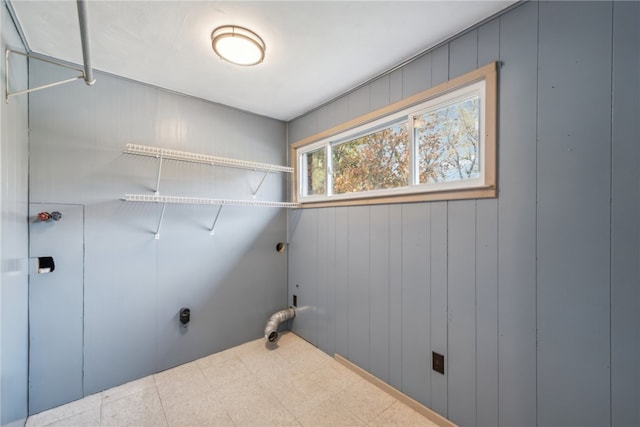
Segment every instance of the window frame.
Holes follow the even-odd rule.
[[[496,181],[497,77],[498,63],[494,62],[407,98],[291,144],[291,155],[294,171],[292,183],[292,199],[303,207],[346,206],[351,205],[399,203],[426,201],[491,198],[497,195]],[[385,127],[385,125],[400,122],[402,117],[406,117],[409,137],[409,186],[395,188],[351,193],[331,194],[331,181],[332,171],[327,170],[325,179],[326,193],[322,195],[301,196],[299,190],[302,183],[300,171],[302,166],[300,162],[305,153],[313,152],[325,146],[325,167],[329,170],[332,158],[331,147],[337,144],[347,142]],[[455,95],[460,92],[479,85],[484,85],[484,102],[480,102],[480,150],[481,164],[480,179],[435,183],[419,183],[414,137],[414,118],[435,110],[440,106],[470,97],[468,94]]]

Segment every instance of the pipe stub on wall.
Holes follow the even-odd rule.
[[[290,307],[279,311],[273,314],[268,321],[265,328],[264,335],[268,342],[275,342],[278,337],[278,328],[281,323],[294,318],[295,316],[295,308]]]

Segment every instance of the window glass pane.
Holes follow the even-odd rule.
[[[479,120],[479,97],[477,95],[430,111],[414,118],[414,132],[418,165],[419,184],[457,181],[476,178],[480,177],[480,150],[479,143],[480,139]]]
[[[326,179],[326,151],[324,147],[304,154],[303,159],[304,164],[306,164],[306,176],[304,190],[304,195],[322,195],[326,194],[326,187],[325,183]]]
[[[332,188],[333,194],[340,194],[403,187],[409,185],[409,149],[407,124],[406,120],[386,127],[369,134],[332,146]]]

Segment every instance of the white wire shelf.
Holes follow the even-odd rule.
[[[276,172],[293,173],[293,168],[285,166],[234,159],[209,155],[186,152],[176,150],[133,144],[127,144],[124,153],[129,154],[188,162],[215,165],[260,171],[271,172]]]
[[[122,200],[132,202],[164,203],[171,204],[213,205],[232,206],[255,206],[264,207],[287,208],[297,208],[301,206],[297,203],[248,200],[219,199],[197,198],[190,197],[170,196],[148,195],[126,194]]]

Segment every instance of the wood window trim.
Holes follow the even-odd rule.
[[[291,188],[291,200],[298,202],[298,163],[297,150],[310,144],[387,116],[473,83],[485,80],[485,118],[484,122],[485,140],[485,185],[481,187],[454,190],[432,191],[408,194],[387,195],[376,197],[362,197],[351,199],[313,201],[301,202],[301,208],[313,208],[322,207],[404,203],[432,201],[495,198],[497,194],[497,130],[498,62],[493,62],[484,66],[406,98],[295,142],[290,147],[290,157],[294,170]]]

